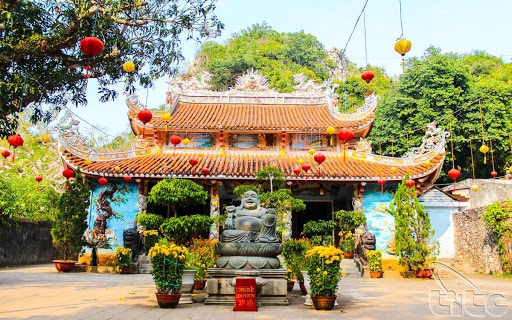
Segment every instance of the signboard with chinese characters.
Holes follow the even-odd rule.
[[[232,311],[258,311],[256,297],[256,278],[246,278],[236,277],[235,296],[235,305]]]

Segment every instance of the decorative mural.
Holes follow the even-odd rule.
[[[368,185],[365,189],[364,195],[362,199],[363,207],[363,211],[367,219],[368,230],[375,235],[376,241],[376,249],[381,250],[385,256],[389,249],[388,245],[393,236],[394,222],[394,217],[385,212],[393,198],[393,196],[388,192],[381,193],[379,186]]]
[[[89,209],[88,223],[89,227],[87,234],[91,241],[97,241],[101,240],[111,248],[113,249],[118,246],[123,246],[123,230],[135,227],[135,221],[138,210],[138,202],[139,198],[137,184],[135,183],[115,182],[109,183],[105,186],[101,186],[94,180],[91,190],[91,205]]]

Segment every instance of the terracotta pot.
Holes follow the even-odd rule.
[[[334,306],[336,299],[337,295],[332,295],[334,296],[317,296],[311,297],[314,306],[316,310],[331,310]]]
[[[123,274],[129,274],[131,270],[130,271],[130,267],[125,267],[121,269],[120,273]]]
[[[179,302],[181,295],[181,293],[177,294],[173,294],[155,293],[159,307],[162,308],[176,308]]]
[[[288,292],[293,290],[294,284],[295,286],[295,281],[289,280],[287,282],[287,290]]]
[[[77,262],[76,261],[66,260],[53,260],[53,262],[56,268],[59,272],[71,272],[74,268]]]
[[[373,278],[380,278],[382,275],[382,271],[370,271],[370,277]]]
[[[344,258],[349,259],[353,259],[354,255],[354,252],[344,252],[343,255],[344,253]]]
[[[194,280],[193,292],[194,291],[201,290],[205,290],[206,280]]]
[[[415,269],[414,273],[417,278],[421,278],[426,279],[431,278],[433,274],[433,268],[430,269],[416,270]]]

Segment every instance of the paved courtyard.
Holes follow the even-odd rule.
[[[452,274],[441,281],[437,279],[422,280],[418,279],[390,278],[373,279],[367,278],[343,278],[340,282],[337,300],[339,304],[330,311],[318,311],[311,307],[305,305],[297,284],[288,295],[290,306],[261,306],[258,312],[232,312],[232,305],[203,305],[204,294],[196,294],[192,296],[197,302],[192,304],[180,305],[175,309],[162,309],[158,307],[154,294],[155,290],[151,275],[145,274],[58,273],[52,264],[39,265],[5,268],[0,269],[0,319],[187,319],[191,320],[198,319],[310,319],[403,319],[512,319],[512,279],[504,279],[486,275],[470,274],[465,277]]]

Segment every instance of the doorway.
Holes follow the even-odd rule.
[[[292,238],[298,238],[302,237],[303,225],[309,221],[326,220],[332,220],[333,218],[332,214],[333,210],[333,201],[305,201],[306,207],[305,211],[295,212],[292,213]]]

